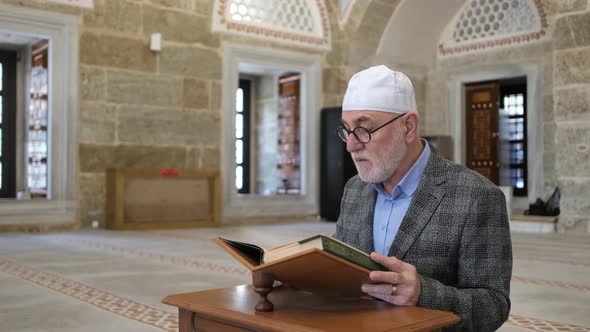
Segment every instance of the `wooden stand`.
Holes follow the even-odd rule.
[[[272,290],[274,312],[259,312],[254,307],[260,300],[260,296],[254,292],[253,287],[249,285],[237,286],[238,287],[211,290],[167,296],[162,302],[179,308],[179,332],[206,331],[297,331],[301,332],[312,331],[362,332],[423,331],[438,331],[459,321],[457,316],[449,312],[413,307],[398,307],[385,302],[355,298],[345,298],[323,297],[285,287],[277,287]]]
[[[260,295],[261,299],[255,306],[255,310],[259,312],[272,312],[274,308],[273,304],[268,300],[268,295],[272,292],[273,288],[274,280],[271,275],[262,271],[256,271],[252,273],[252,277],[254,289],[255,292]]]

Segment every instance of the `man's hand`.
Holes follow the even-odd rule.
[[[389,269],[391,271],[372,271],[369,276],[372,281],[382,282],[379,284],[362,284],[362,291],[372,296],[391,303],[402,306],[414,306],[417,304],[421,290],[421,286],[419,276],[416,269],[413,265],[404,262],[394,257],[387,257],[374,252],[371,255],[371,259]]]

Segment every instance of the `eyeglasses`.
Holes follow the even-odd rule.
[[[391,123],[405,115],[405,113],[394,118],[373,130],[368,130],[367,128],[360,126],[355,127],[352,131],[349,130],[343,126],[337,128],[337,133],[339,137],[343,142],[347,142],[350,134],[352,133],[357,140],[362,143],[366,143],[370,142],[371,138],[371,134]]]

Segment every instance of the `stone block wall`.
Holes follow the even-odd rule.
[[[543,164],[544,184],[544,199],[548,198],[554,188],[558,186],[562,192],[560,217],[558,227],[559,231],[587,232],[590,212],[587,202],[590,201],[590,180],[589,176],[590,154],[588,148],[590,144],[590,46],[590,10],[587,0],[562,1],[558,0],[544,0],[543,3],[552,35],[550,39],[542,42],[439,59],[435,67],[428,71],[425,114],[427,119],[425,130],[428,135],[451,134],[449,118],[454,110],[448,109],[449,101],[447,81],[454,73],[501,65],[520,64],[532,64],[540,68],[539,77],[542,82],[540,89],[542,100],[542,118],[543,149],[538,152]]]
[[[379,43],[390,18],[399,4],[401,0],[357,0],[351,4],[350,15],[344,23],[340,24],[337,17],[331,20],[332,42],[332,50],[325,57],[323,63],[323,107],[332,107],[341,106],[343,97],[349,80],[355,73],[371,66],[383,64],[387,65],[391,68],[399,70],[405,69],[399,64],[390,62],[392,60],[380,58],[377,54]],[[326,2],[331,12],[338,12],[338,0],[331,0]],[[422,86],[424,82],[409,74],[414,86]],[[422,100],[418,99],[419,109]]]
[[[79,17],[79,135],[78,139],[79,169],[77,180],[79,187],[78,203],[82,228],[86,227],[95,219],[104,225],[105,169],[113,167],[197,168],[220,169],[221,134],[222,60],[224,42],[238,43],[322,55],[322,107],[340,106],[349,79],[356,71],[385,62],[375,55],[383,31],[400,0],[358,0],[352,6],[350,17],[343,24],[339,20],[338,0],[325,0],[332,34],[332,50],[327,52],[312,51],[294,46],[211,32],[212,0],[94,0],[94,9],[87,9],[50,3],[43,0],[0,0],[0,3],[71,15]],[[162,33],[163,42],[162,52],[152,53],[148,47],[149,35],[154,32]],[[414,84],[424,97],[425,79]],[[419,106],[424,104],[419,97]]]
[[[561,201],[561,213],[558,230],[563,231],[570,231],[579,233],[590,232],[590,47],[590,6],[586,0],[558,2],[560,6],[556,9],[555,27],[553,43],[554,50],[553,99],[554,112],[553,117],[555,137],[555,162],[557,182],[562,192]]]
[[[80,21],[79,102],[79,175],[79,207],[82,225],[87,226],[93,219],[104,223],[105,169],[111,167],[201,168],[220,169],[221,113],[223,44],[229,42],[322,55],[322,107],[340,106],[348,81],[353,74],[372,65],[383,64],[408,73],[415,88],[423,135],[450,134],[450,120],[448,78],[454,71],[500,64],[536,64],[540,70],[542,101],[543,165],[546,189],[559,185],[563,192],[560,230],[579,230],[585,228],[590,214],[588,203],[588,151],[584,144],[590,143],[590,123],[588,108],[590,97],[590,38],[588,24],[590,16],[587,0],[542,0],[554,37],[549,41],[439,60],[433,68],[421,68],[378,56],[377,50],[388,22],[402,0],[358,0],[353,3],[348,20],[341,24],[338,17],[338,0],[325,0],[332,36],[332,50],[327,52],[311,51],[292,46],[234,36],[224,36],[210,32],[213,0],[94,0],[95,8],[91,10],[62,5],[49,4],[42,0],[0,0],[4,4],[23,6],[78,16]],[[148,39],[151,32],[162,32],[164,49],[159,53],[149,52]]]
[[[220,84],[222,64],[219,35],[210,33],[210,5],[198,7],[194,1],[153,1],[97,0],[93,10],[80,9],[80,123],[79,155],[80,187],[79,204],[82,226],[95,219],[104,224],[105,169],[112,167],[196,168],[219,169],[220,156]],[[148,47],[149,35],[154,32],[162,33],[163,45],[161,53],[151,52]]]
[[[327,55],[319,51],[311,51],[293,46],[235,36],[225,36],[211,31],[213,0],[94,0],[94,9],[88,9],[51,3],[43,0],[0,0],[1,4],[20,6],[79,17],[79,105],[78,138],[79,172],[76,181],[79,185],[78,203],[81,226],[87,228],[94,219],[104,225],[105,183],[105,172],[108,167],[191,168],[220,169],[221,149],[221,117],[223,42],[230,42],[322,55],[339,58],[338,51]],[[158,53],[150,52],[148,45],[150,33],[162,32],[162,51]],[[327,6],[335,35],[339,35],[336,0],[329,0]],[[334,85],[330,72],[326,71],[324,89],[337,96],[341,95],[341,84]]]

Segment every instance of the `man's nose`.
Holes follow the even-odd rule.
[[[360,150],[363,148],[364,144],[359,141],[352,132],[348,136],[346,143],[346,148],[349,153],[355,152]]]

